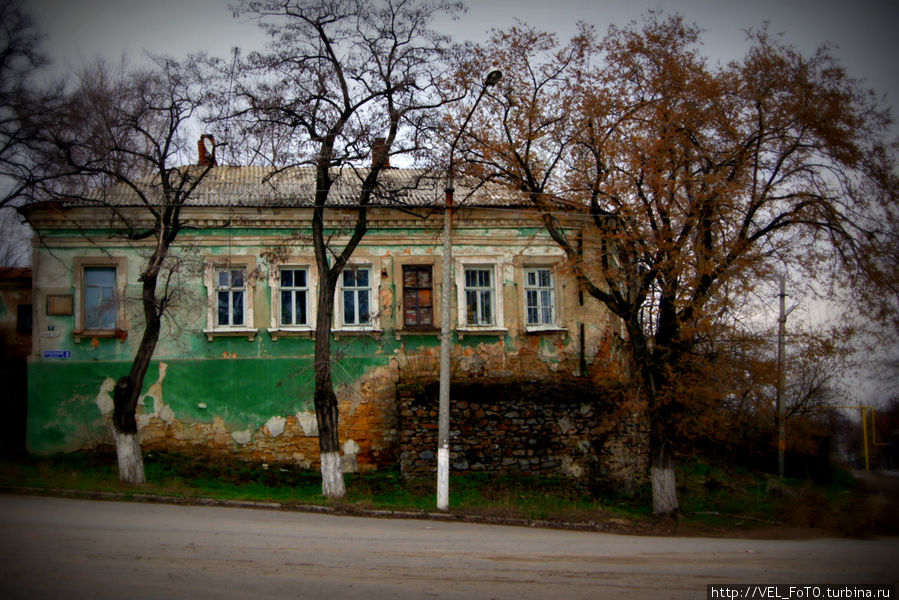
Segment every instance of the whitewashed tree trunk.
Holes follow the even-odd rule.
[[[670,460],[666,466],[652,466],[650,470],[652,489],[653,514],[668,514],[673,513],[678,510],[678,504],[676,488],[675,468]]]
[[[137,434],[127,434],[116,432],[115,436],[116,442],[120,481],[131,484],[142,484],[146,482],[139,439]]]
[[[340,452],[321,453],[322,494],[327,498],[338,499],[345,497],[346,493],[341,465]]]

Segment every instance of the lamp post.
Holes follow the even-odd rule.
[[[442,257],[443,263],[441,303],[441,335],[440,358],[438,430],[437,509],[447,511],[449,504],[449,427],[452,327],[452,276],[453,266],[451,233],[454,186],[454,154],[456,146],[487,88],[496,85],[502,75],[499,70],[492,70],[486,77],[482,84],[479,94],[454,138],[450,147],[445,194],[445,202]]]

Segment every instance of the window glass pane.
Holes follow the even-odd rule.
[[[232,306],[233,310],[232,319],[232,325],[243,325],[244,322],[243,317],[243,291],[232,291]]]
[[[404,286],[416,286],[418,278],[415,270],[404,266],[403,275],[403,282]]]
[[[288,291],[281,291],[281,323],[287,325],[294,324],[293,313],[292,292]],[[282,278],[284,273],[282,271]]]
[[[404,291],[404,304],[406,308],[416,308],[419,304],[419,294],[418,290],[412,289],[408,289]]]
[[[482,319],[480,325],[487,325],[492,323],[491,306],[491,295],[489,291],[480,291],[481,313]]]
[[[344,291],[344,317],[343,322],[346,324],[356,324],[355,307],[355,300],[353,291]]]
[[[229,325],[229,292],[218,292],[218,325]]]
[[[99,329],[111,330],[116,328],[116,308],[114,298],[110,301],[104,301],[101,305],[99,320]]]
[[[552,285],[552,276],[549,271],[549,269],[540,269],[538,272],[540,276],[540,287],[548,287]]]
[[[465,292],[466,302],[466,321],[468,325],[477,325],[477,292],[468,290]]]
[[[531,286],[537,285],[536,284],[536,275],[534,271],[526,271],[526,285]]]
[[[369,268],[356,269],[356,283],[357,287],[369,287]]]
[[[306,279],[307,273],[305,269],[300,269],[295,271],[294,270],[294,275],[295,285],[298,287],[306,287],[307,283],[306,284]]]
[[[369,295],[367,291],[358,291],[359,317],[359,323],[369,323],[370,319],[369,306]]]
[[[548,290],[541,290],[540,295],[540,304],[543,308],[552,306],[552,292]]]
[[[84,313],[83,326],[88,329],[104,329],[108,330],[115,329],[117,312],[116,301],[116,267],[86,267],[84,271],[84,288],[83,292],[84,306]]]
[[[293,286],[293,271],[288,269],[282,269],[281,272],[281,287],[289,287]]]
[[[84,298],[85,311],[84,326],[88,329],[98,329],[100,326],[100,290],[95,287],[89,287],[85,289],[85,300]]]
[[[229,275],[227,271],[218,271],[218,287],[229,287]]]
[[[116,271],[115,267],[89,267],[84,269],[85,285],[90,286],[109,287],[114,288],[116,281]]]
[[[538,322],[537,293],[533,290],[528,290],[526,293],[527,317],[527,324],[531,325],[539,323]]]
[[[351,287],[355,286],[355,273],[352,269],[348,269],[343,271],[343,285],[346,287]]]
[[[305,292],[295,292],[295,312],[296,318],[295,325],[303,325],[307,324],[306,305],[306,296]]]
[[[239,288],[244,286],[244,274],[242,270],[231,270],[231,283],[232,287]]]
[[[423,326],[429,326],[433,325],[433,317],[432,308],[428,307],[420,308],[419,315],[419,324]]]

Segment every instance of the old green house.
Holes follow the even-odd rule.
[[[167,281],[179,291],[157,348],[138,415],[142,447],[231,454],[237,457],[317,465],[318,453],[311,377],[317,277],[309,233],[314,174],[311,169],[215,166],[191,198],[183,213],[192,227],[180,235]],[[645,466],[644,435],[639,418],[612,409],[594,385],[618,374],[621,328],[618,320],[578,288],[560,251],[521,196],[487,184],[466,192],[459,185],[454,223],[452,463],[455,469],[585,475],[589,470],[617,480],[642,476]],[[437,391],[442,260],[443,180],[425,170],[387,169],[369,216],[369,230],[340,279],[331,329],[335,353],[333,370],[340,396],[340,435],[346,470],[382,467],[399,462],[405,472],[426,472],[435,467]],[[28,365],[28,447],[34,453],[53,453],[107,442],[112,383],[127,370],[142,328],[138,278],[147,248],[116,235],[123,219],[142,219],[129,190],[112,187],[97,194],[98,201],[30,205],[26,214],[34,230],[34,342]],[[366,170],[347,167],[339,173],[334,204],[326,214],[328,232],[339,243],[355,216],[354,192]],[[599,246],[581,234],[576,213],[560,214],[573,235],[581,237],[586,259]]]

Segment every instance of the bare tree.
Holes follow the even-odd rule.
[[[645,399],[650,426],[651,475],[655,513],[677,511],[673,448],[677,426],[694,407],[697,343],[712,332],[718,316],[742,290],[750,290],[756,279],[784,261],[819,281],[842,281],[851,286],[870,278],[869,257],[879,255],[895,217],[899,187],[895,173],[895,152],[884,138],[890,119],[887,109],[853,81],[825,49],[807,58],[762,30],[751,34],[751,48],[744,59],[722,67],[710,67],[699,52],[700,30],[677,17],[650,16],[640,25],[612,29],[597,46],[587,29],[563,47],[553,37],[523,26],[495,34],[475,60],[459,69],[462,81],[480,67],[512,60],[515,66],[483,103],[485,114],[468,136],[468,159],[478,173],[500,180],[526,193],[544,212],[544,222],[554,240],[564,249],[583,289],[624,321],[634,378]],[[585,216],[587,225],[580,233],[563,227],[549,200],[562,201]],[[584,262],[581,249],[593,243],[601,259]],[[595,51],[602,61],[588,60]]]
[[[35,72],[47,62],[37,49],[40,38],[31,20],[23,10],[22,2],[18,0],[1,0],[0,5],[0,191],[0,207],[18,203],[25,198],[30,188],[41,176],[30,155],[26,151],[31,137],[28,122],[28,107],[34,106],[32,81]]]
[[[189,152],[190,119],[198,115],[200,94],[180,63],[166,58],[155,58],[150,67],[113,69],[102,61],[83,70],[72,90],[62,96],[55,107],[46,107],[40,129],[39,148],[48,164],[55,164],[55,178],[40,190],[45,197],[55,197],[73,205],[90,206],[109,213],[113,236],[141,243],[146,249],[146,262],[140,274],[143,330],[129,373],[118,380],[115,387],[113,422],[121,480],[132,484],[145,482],[135,415],[144,380],[160,334],[163,318],[180,292],[178,285],[180,262],[169,252],[179,233],[187,227],[181,212],[191,194],[214,166],[214,160],[199,166],[180,166],[181,157]]]
[[[11,210],[1,210],[0,215],[0,266],[25,267],[31,265],[31,233],[29,229],[17,213]]]
[[[337,398],[332,383],[331,327],[336,284],[354,250],[367,231],[368,207],[378,194],[391,157],[421,154],[426,125],[446,99],[440,87],[448,39],[430,29],[430,23],[437,14],[454,12],[460,8],[455,3],[412,0],[386,0],[378,2],[359,0],[246,0],[238,11],[256,18],[272,39],[268,52],[251,54],[240,66],[240,80],[231,83],[235,105],[228,115],[250,124],[257,139],[279,139],[278,152],[271,156],[273,164],[313,167],[315,174],[312,226],[312,236],[319,281],[315,343],[315,374],[314,403],[318,422],[323,494],[334,499],[346,495],[339,455]],[[341,190],[354,190],[354,200],[343,203],[356,211],[342,248],[325,230],[325,212],[335,204],[331,192],[342,179]],[[369,168],[360,168],[378,138],[379,148]],[[222,72],[230,66],[219,62]]]

